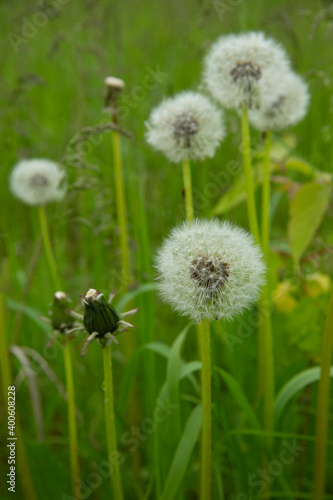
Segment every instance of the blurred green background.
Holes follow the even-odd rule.
[[[276,151],[285,144],[286,155],[296,155],[317,169],[332,173],[333,3],[308,0],[298,1],[167,1],[58,1],[23,2],[0,1],[1,39],[0,62],[2,75],[0,82],[1,192],[0,211],[1,285],[7,296],[8,342],[33,349],[47,360],[48,368],[41,369],[33,357],[28,358],[36,373],[36,384],[41,404],[43,429],[37,426],[29,391],[29,385],[16,356],[10,357],[17,388],[17,408],[30,467],[39,498],[60,499],[71,498],[65,401],[60,389],[64,376],[60,344],[50,350],[45,347],[51,334],[49,327],[41,322],[38,315],[46,315],[54,292],[45,256],[40,244],[37,211],[15,199],[8,190],[8,176],[13,165],[21,158],[46,157],[64,164],[68,174],[68,193],[64,202],[47,207],[61,281],[79,312],[79,299],[91,286],[107,294],[114,286],[121,293],[119,235],[117,226],[110,131],[96,136],[77,150],[69,142],[84,128],[107,122],[108,116],[103,112],[104,78],[113,74],[126,82],[121,104],[121,126],[134,136],[122,140],[123,149],[134,290],[154,280],[153,255],[171,227],[184,219],[181,170],[146,145],[144,121],[163,97],[200,86],[203,57],[213,41],[222,34],[258,29],[280,42],[288,52],[295,70],[308,81],[312,100],[307,117],[286,135],[276,137]],[[293,264],[287,232],[290,185],[298,185],[307,179],[301,172],[284,175],[290,184],[276,182],[273,187],[271,240],[270,285],[276,307],[273,314],[277,389],[299,371],[318,364],[333,264],[332,253],[333,237],[331,204],[297,271]],[[151,415],[155,399],[166,378],[166,360],[142,347],[147,343],[158,340],[170,346],[187,322],[161,303],[153,290],[136,295],[130,304],[140,306],[133,334],[139,352],[132,364],[126,363],[123,352],[127,334],[120,335],[120,349],[114,349],[114,372],[119,434],[129,431],[127,400],[134,380],[139,407],[137,422]],[[260,465],[260,437],[235,432],[248,426],[247,419],[220,376],[213,374],[214,463],[213,498],[243,500],[257,497],[256,488],[248,482]],[[103,405],[103,377],[100,347],[95,343],[82,360],[77,349],[74,358],[80,457],[83,481],[106,456]],[[212,336],[213,363],[232,374],[260,416],[262,402],[256,398],[257,341],[254,311],[225,326],[220,322],[214,324]],[[207,216],[238,175],[241,158],[239,118],[232,111],[225,116],[229,134],[214,158],[192,166],[194,193],[198,216]],[[278,457],[287,433],[314,436],[317,384],[313,384],[294,397],[280,420],[272,458]],[[139,447],[140,473],[134,478],[128,444],[119,446],[127,459],[122,469],[126,498],[154,499],[154,436],[145,436]],[[313,446],[312,439],[299,442],[307,449],[273,481],[272,490],[311,493]],[[169,421],[158,430],[158,443],[164,456],[163,475],[168,471],[175,448],[172,439],[174,421]],[[198,451],[196,447],[184,479],[186,498],[197,499]],[[189,380],[180,382],[182,426],[198,396]],[[241,202],[220,215],[247,228],[245,205]],[[331,424],[328,451],[328,498],[333,498],[333,435]],[[187,361],[197,359],[194,327],[188,335],[182,356]],[[110,499],[108,479],[82,498]],[[224,169],[232,173],[211,192],[209,182]],[[239,339],[239,328],[252,323],[249,336]],[[7,473],[7,454],[1,455],[1,477]],[[263,143],[259,134],[253,131],[253,142],[259,149]],[[2,403],[1,429],[6,429],[6,411]],[[18,475],[16,498],[23,498]],[[84,340],[81,333],[75,343],[76,347]],[[311,498],[295,494],[287,498]],[[48,369],[57,377],[49,380]],[[4,484],[0,493],[7,499]]]

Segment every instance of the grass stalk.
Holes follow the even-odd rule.
[[[60,283],[58,275],[56,263],[52,249],[46,213],[45,206],[41,204],[38,208],[40,226],[44,247],[49,267],[56,289],[56,291],[60,290]]]
[[[111,486],[115,500],[123,500],[123,496],[121,476],[118,460],[115,419],[114,407],[113,384],[112,366],[111,347],[110,345],[103,349],[104,380],[105,388],[105,397],[104,401],[106,430],[107,440],[108,458],[110,469]]]
[[[200,500],[210,500],[211,496],[211,453],[212,443],[211,430],[212,426],[211,419],[211,365],[210,342],[210,322],[204,318],[200,324],[201,342],[201,358],[202,364],[201,381],[202,403],[203,414],[202,421],[201,452],[201,471],[200,494]]]
[[[0,358],[3,399],[4,405],[6,405],[8,398],[8,387],[12,387],[12,377],[11,372],[7,339],[6,322],[5,313],[4,294],[0,291]],[[19,481],[22,485],[22,489],[25,500],[36,500],[37,498],[34,486],[29,467],[22,436],[18,415],[16,415],[15,427],[17,440],[15,441],[17,453],[19,472]]]
[[[321,374],[319,383],[318,396],[316,427],[315,452],[314,459],[314,473],[313,500],[322,500],[324,496],[326,468],[327,445],[328,423],[329,400],[330,378],[330,367],[332,358],[333,344],[333,291],[330,300],[327,318],[324,333],[322,345],[321,364]]]

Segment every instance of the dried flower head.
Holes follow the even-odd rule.
[[[283,76],[280,81],[278,87],[280,89],[274,97],[268,95],[262,105],[261,109],[257,110],[250,110],[249,117],[251,124],[256,128],[260,130],[281,130],[297,123],[305,116],[308,108],[309,98],[308,86],[300,76],[290,71]]]
[[[66,188],[66,178],[65,171],[55,162],[45,159],[33,159],[29,160],[21,160],[13,169],[10,176],[10,189],[15,196],[28,205],[42,205],[54,201],[59,201],[63,199]]]
[[[72,329],[75,323],[74,319],[71,315],[69,310],[71,302],[70,298],[65,292],[61,291],[57,291],[54,295],[53,301],[52,308],[50,312],[51,319],[51,323],[54,330],[60,331],[60,333],[66,334],[66,332]]]
[[[231,319],[258,299],[260,288],[264,282],[265,267],[261,250],[254,242],[252,236],[242,229],[225,222],[217,220],[196,220],[192,223],[186,223],[173,229],[158,253],[156,265],[159,275],[159,289],[162,296],[172,307],[183,315],[189,316],[196,321],[200,321],[205,318],[210,320],[222,318]]]
[[[94,289],[89,289],[83,300],[84,308],[85,306],[83,321],[86,330],[90,334],[81,352],[82,355],[84,355],[88,347],[96,337],[103,348],[113,342],[119,345],[116,335],[134,327],[129,323],[123,320],[123,318],[135,314],[138,308],[119,315],[111,304],[111,303],[115,295],[114,291],[111,293],[108,301],[106,301],[103,294]]]
[[[203,79],[205,85],[212,96],[226,108],[239,108],[244,104],[250,108],[260,108],[263,96],[274,94],[276,85],[282,75],[289,70],[289,60],[283,48],[273,40],[265,37],[262,32],[250,32],[246,34],[222,36],[213,44],[205,59]]]
[[[146,124],[147,128],[146,138],[149,144],[159,151],[163,152],[169,160],[176,163],[185,159],[202,160],[208,157],[212,157],[217,147],[225,135],[225,131],[221,113],[206,96],[196,92],[185,91],[179,94],[175,97],[164,100],[161,104],[152,111],[149,120]]]

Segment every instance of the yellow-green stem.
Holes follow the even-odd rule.
[[[192,222],[194,218],[193,199],[192,189],[191,170],[190,162],[187,160],[183,160],[182,164],[183,170],[183,180],[185,195],[185,199],[186,215],[187,221]]]
[[[200,500],[210,500],[211,496],[211,449],[212,445],[211,428],[211,368],[210,345],[210,324],[207,319],[203,319],[199,326],[201,335],[200,343],[201,359],[202,363],[201,382],[202,406],[203,411],[202,424],[201,447],[201,471],[200,494]]]
[[[115,500],[123,500],[123,495],[121,477],[119,465],[119,457],[117,449],[115,418],[114,408],[113,385],[112,365],[111,346],[106,346],[103,350],[104,380],[105,397],[104,401],[107,444],[109,465],[110,469],[111,487],[114,493]]]
[[[79,475],[78,446],[77,431],[75,409],[75,397],[73,375],[71,353],[71,342],[69,341],[63,347],[65,371],[66,375],[67,403],[68,416],[69,438],[70,459],[71,469],[72,486],[74,495],[78,485]]]
[[[56,263],[52,249],[49,232],[46,213],[44,204],[38,207],[40,226],[46,255],[51,274],[56,288],[56,291],[60,289],[60,285],[57,270]]]
[[[126,205],[122,158],[121,149],[121,138],[119,133],[113,130],[112,134],[113,152],[114,158],[115,180],[116,194],[117,214],[120,231],[121,259],[122,269],[123,288],[126,290],[130,282],[130,255],[128,245],[128,234],[126,212]]]
[[[317,412],[316,423],[316,436],[315,445],[314,468],[313,500],[322,500],[324,496],[326,468],[327,440],[328,417],[329,403],[330,373],[330,367],[332,358],[333,344],[333,292],[332,290],[322,344],[321,367],[321,374],[319,383]]]
[[[256,243],[259,243],[259,233],[255,202],[254,189],[253,175],[252,170],[250,139],[249,125],[248,118],[248,110],[245,104],[242,108],[242,116],[241,120],[242,130],[242,135],[243,161],[245,180],[245,187],[246,191],[247,207],[249,223],[250,230],[254,237]]]
[[[67,401],[68,420],[69,432],[70,460],[72,486],[74,495],[78,484],[79,474],[78,446],[75,410],[75,396],[73,378],[73,371],[70,351],[71,350],[69,341],[64,347],[64,360],[66,379]],[[53,252],[50,238],[45,208],[42,204],[39,208],[39,217],[42,236],[48,263],[54,281],[55,291],[59,291],[61,289],[59,277],[57,271],[56,263]]]
[[[265,134],[265,146],[264,167],[264,171],[262,193],[262,209],[261,232],[261,237],[262,249],[265,255],[267,255],[269,247],[269,236],[270,214],[270,158],[271,136],[271,131],[267,130]]]
[[[266,431],[272,431],[274,423],[273,417],[274,397],[275,386],[274,377],[274,362],[270,299],[267,283],[264,287],[262,297],[259,306],[259,312],[261,320],[259,331],[259,388],[262,387],[264,394],[264,427]],[[264,169],[262,196],[262,204],[261,245],[266,261],[268,260],[269,248],[270,210],[270,159],[271,131],[267,131],[265,135],[265,146]],[[272,445],[272,439],[269,437],[269,445]]]
[[[1,372],[3,399],[5,405],[8,400],[8,387],[12,386],[12,380],[8,347],[5,314],[4,294],[0,291],[0,350]],[[15,424],[15,432],[17,439],[15,442],[16,446],[20,478],[23,494],[26,500],[36,500],[37,498],[30,472],[23,441],[19,420],[17,415]]]

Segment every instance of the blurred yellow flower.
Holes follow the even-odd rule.
[[[329,275],[321,273],[315,272],[315,273],[308,275],[306,278],[307,283],[306,283],[305,287],[307,295],[311,297],[316,297],[321,294],[326,293],[330,290],[331,286],[331,279]]]
[[[273,295],[273,302],[277,310],[281,312],[287,312],[285,313],[291,312],[295,308],[297,304],[297,300],[293,296],[291,293],[293,289],[292,284],[288,281],[284,281],[279,283],[276,288]]]

